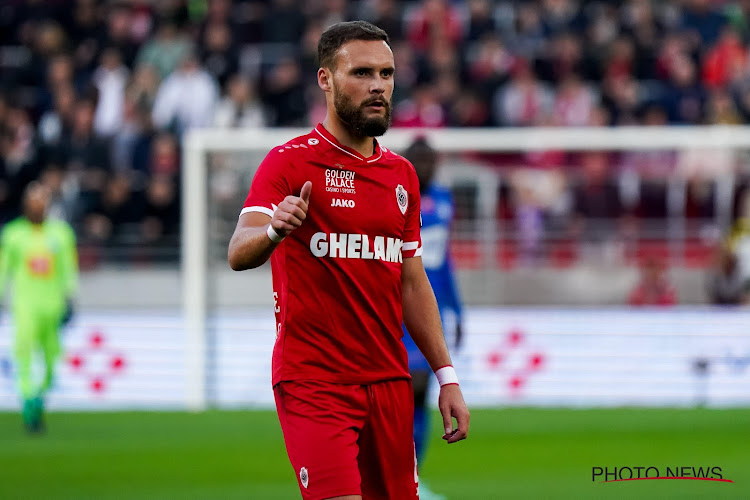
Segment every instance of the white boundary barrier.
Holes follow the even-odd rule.
[[[589,407],[616,406],[675,406],[750,407],[750,312],[708,309],[689,310],[565,309],[489,309],[471,308],[467,311],[465,347],[453,357],[468,405],[475,407],[531,406]],[[136,311],[111,314],[81,314],[63,335],[65,351],[55,389],[50,393],[49,408],[66,410],[165,409],[195,409],[189,385],[196,379],[187,360],[183,321],[179,313],[145,314]],[[207,405],[221,407],[274,408],[271,384],[271,355],[274,339],[274,322],[270,308],[251,312],[228,312],[209,319],[208,326],[216,340],[205,364]],[[19,402],[14,388],[9,329],[6,318],[0,326],[0,409],[18,409]],[[432,404],[436,403],[437,389],[433,383]],[[707,370],[696,369],[704,362]]]

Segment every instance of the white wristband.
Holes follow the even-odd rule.
[[[267,234],[269,238],[273,243],[277,243],[277,244],[283,241],[284,237],[280,236],[275,230],[272,225],[269,224],[268,228],[267,229]]]
[[[455,370],[452,365],[448,365],[438,369],[435,374],[441,387],[445,385],[452,384],[458,385],[458,380],[457,375]]]

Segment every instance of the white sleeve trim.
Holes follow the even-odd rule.
[[[274,211],[266,207],[260,206],[249,206],[251,207],[246,207],[242,209],[239,216],[243,215],[250,212],[258,212],[263,213],[273,218]]]
[[[419,247],[416,251],[414,255],[414,257],[418,257],[422,255],[423,253],[423,247]]]
[[[413,241],[415,242],[404,242],[402,246],[402,250],[406,251],[415,250],[419,247],[419,242],[417,241]]]

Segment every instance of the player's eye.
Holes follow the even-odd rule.
[[[392,71],[394,70],[385,70],[381,72],[381,76],[385,78],[388,78],[392,76],[394,72]]]
[[[366,76],[368,73],[368,71],[364,69],[359,69],[355,71],[355,75],[360,76]]]

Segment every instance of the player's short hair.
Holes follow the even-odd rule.
[[[354,40],[377,41],[381,40],[390,46],[390,41],[387,33],[380,28],[366,21],[357,20],[359,21],[340,22],[331,26],[324,31],[321,36],[318,45],[318,58],[320,66],[333,70],[336,64],[336,55],[341,46],[349,42]]]

